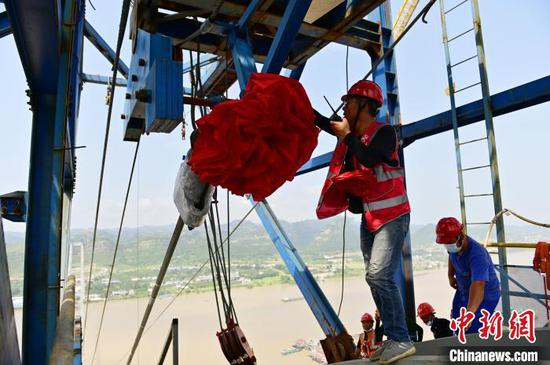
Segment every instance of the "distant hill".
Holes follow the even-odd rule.
[[[303,256],[317,256],[342,250],[343,218],[339,217],[322,220],[308,220],[297,222],[280,221],[292,242]],[[136,255],[138,234],[140,253],[151,261],[161,261],[173,230],[173,226],[145,226],[138,228],[124,228],[121,236],[119,260],[123,264],[131,264]],[[231,237],[231,245],[235,257],[259,257],[277,255],[272,243],[262,225],[246,220]],[[187,252],[191,258],[206,257],[206,241],[203,227],[192,230],[184,229],[179,244],[181,253]],[[508,226],[506,232],[507,240],[511,242],[536,242],[540,240],[550,240],[550,230],[533,226]],[[117,230],[113,229],[102,229],[97,232],[96,247],[96,263],[101,266],[109,264],[116,241]],[[435,224],[411,225],[411,237],[413,251],[433,248],[435,237]],[[23,260],[24,234],[17,232],[6,232],[6,242],[11,255],[10,259],[15,265],[13,272],[19,272]],[[359,222],[356,216],[350,216],[347,221],[346,233],[347,249],[351,251],[359,251]],[[88,253],[91,251],[92,229],[72,229],[71,234],[71,242],[83,242]],[[479,241],[483,241],[486,227],[475,227],[470,229],[469,234]],[[221,229],[225,237],[227,230],[227,224],[222,224]],[[238,221],[233,221],[229,227],[234,228]]]
[[[337,271],[339,266],[326,257],[338,258],[341,254],[343,234],[343,217],[339,216],[334,218],[323,220],[308,220],[297,222],[280,221],[293,244],[307,263],[322,270],[332,270],[329,265]],[[125,228],[122,233],[116,265],[116,270],[123,280],[129,280],[138,268],[149,276],[155,276],[162,261],[173,230],[173,226],[146,226],[138,228]],[[262,265],[268,263],[281,263],[278,253],[262,225],[246,220],[231,238],[231,261],[243,265]],[[446,263],[446,252],[434,244],[435,234],[435,224],[411,225],[411,235],[413,262],[415,271],[440,267]],[[208,256],[204,227],[192,230],[184,229],[172,261],[173,265],[192,268],[201,265]],[[24,233],[6,232],[6,238],[13,292],[21,293],[24,261]],[[97,235],[94,263],[94,273],[106,274],[111,263],[117,236],[116,229],[100,229]],[[508,226],[506,232],[508,242],[536,242],[540,240],[550,240],[550,230],[532,226]],[[356,270],[361,267],[359,241],[359,222],[356,216],[352,216],[347,219],[346,236],[346,251],[357,261]],[[84,242],[85,251],[85,266],[88,270],[92,243],[92,229],[72,229],[71,234],[71,242]],[[480,242],[484,239],[486,227],[475,227],[468,233]],[[75,248],[73,261],[76,265],[79,261],[79,250]],[[227,232],[227,225],[222,223],[221,230],[224,237]],[[233,228],[238,223],[234,220],[229,227]],[[278,270],[287,271],[281,266]],[[259,272],[265,269],[254,269]]]

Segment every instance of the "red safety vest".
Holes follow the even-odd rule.
[[[345,211],[349,206],[349,195],[358,196],[363,201],[364,214],[369,231],[375,231],[385,224],[401,216],[410,212],[410,207],[405,189],[404,170],[399,163],[397,167],[390,166],[385,163],[380,163],[370,169],[360,164],[353,156],[354,170],[342,173],[347,147],[346,143],[341,138],[336,147],[329,165],[329,170],[316,211],[319,219],[330,217]],[[368,126],[360,139],[363,144],[368,145],[374,136],[385,124],[376,122]],[[399,161],[397,144],[395,150],[390,159]]]

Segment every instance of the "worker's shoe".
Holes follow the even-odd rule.
[[[370,361],[378,361],[381,357],[381,356],[384,351],[389,345],[392,340],[388,339],[386,341],[382,342],[382,344],[369,356]]]
[[[392,341],[386,348],[383,352],[380,358],[380,364],[390,364],[396,361],[401,359],[412,355],[416,352],[416,348],[414,346],[412,342],[402,342]]]

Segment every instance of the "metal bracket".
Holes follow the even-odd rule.
[[[16,191],[11,193],[5,194],[0,196],[0,215],[4,218],[11,221],[16,222],[26,222],[27,218],[28,197],[28,193],[24,191]]]
[[[173,49],[171,39],[161,35],[148,33],[139,29],[135,41],[136,47],[132,57],[130,68],[130,77],[127,84],[126,99],[124,117],[125,122],[124,141],[138,141],[143,133],[157,132],[170,133],[183,121],[183,103],[182,96],[184,92],[183,83],[182,62],[173,59]]]

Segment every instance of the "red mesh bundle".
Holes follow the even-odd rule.
[[[314,114],[306,92],[298,81],[277,75],[252,73],[242,100],[220,103],[207,115],[197,121],[200,133],[195,142],[192,157],[188,162],[192,169],[202,181],[226,188],[238,195],[251,194],[256,201],[261,200],[270,195],[286,181],[291,181],[297,171],[310,157],[317,144],[318,130],[314,124]]]

